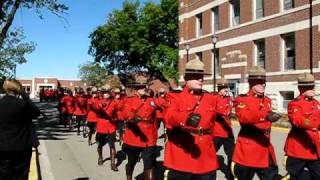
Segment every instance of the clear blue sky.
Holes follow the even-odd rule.
[[[90,42],[89,35],[96,27],[106,22],[108,14],[114,9],[120,9],[122,6],[123,0],[60,0],[64,2],[69,8],[68,14],[64,16],[68,19],[68,24],[54,15],[47,12],[43,13],[44,19],[42,20],[38,18],[34,11],[23,9],[19,10],[14,21],[14,26],[19,26],[23,27],[27,40],[35,42],[37,44],[36,49],[33,53],[27,56],[28,60],[27,64],[18,65],[17,70],[17,78],[50,77],[56,77],[62,79],[78,79],[78,66],[94,58],[87,54]],[[151,1],[149,0],[140,0],[140,2]],[[161,0],[150,0],[154,2],[158,2]]]

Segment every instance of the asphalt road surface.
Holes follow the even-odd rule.
[[[117,155],[118,172],[114,172],[110,170],[109,148],[106,144],[103,150],[104,158],[105,160],[103,166],[98,166],[97,163],[98,156],[96,150],[97,144],[88,147],[87,139],[77,135],[75,128],[71,130],[60,125],[57,114],[56,103],[37,103],[44,115],[35,121],[37,132],[40,140],[39,153],[39,157],[41,176],[43,180],[88,180],[86,179],[95,180],[126,180],[125,171],[126,158],[118,143],[116,143]],[[282,161],[284,153],[283,150],[285,140],[287,133],[282,130],[272,130],[272,142],[275,148],[277,157],[280,174],[284,175],[285,171],[282,165]],[[157,159],[156,175],[158,179],[163,179],[163,173],[164,169],[161,165],[163,161],[163,152],[162,148],[164,144],[163,139],[158,139],[158,145],[159,155]],[[135,168],[133,176],[134,175],[135,179],[143,179],[143,164],[141,160]],[[217,180],[224,180],[224,174],[219,171],[218,172]],[[222,147],[217,153],[226,160]],[[236,125],[234,127],[234,134],[237,135],[240,128]],[[162,130],[160,129],[158,134],[162,134]]]

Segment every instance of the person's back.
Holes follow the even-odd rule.
[[[3,88],[7,94],[2,98],[0,100],[0,155],[0,179],[27,179],[28,175],[30,161],[32,150],[32,146],[35,145],[36,138],[34,137],[35,133],[32,127],[32,119],[37,117],[40,113],[39,109],[29,100],[27,95],[23,93],[22,85],[18,81],[14,80],[6,80],[4,83]],[[20,94],[24,98],[22,99],[19,98]]]
[[[35,108],[28,102],[10,95],[5,95],[0,101],[0,151],[17,151],[22,150],[28,147],[31,147],[32,144],[30,136],[30,130],[29,125],[31,124],[32,118],[36,118],[39,114],[39,111]]]

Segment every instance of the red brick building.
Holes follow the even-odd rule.
[[[35,77],[37,78],[29,79],[17,79],[20,81],[24,88],[26,92],[30,93],[30,97],[33,98],[37,98],[39,95],[40,89],[43,88],[56,89],[57,87],[61,87],[70,88],[73,92],[75,88],[75,87],[79,87],[86,88],[87,84],[78,79],[72,80],[60,80],[56,78],[44,77]]]
[[[248,91],[248,84],[246,80],[247,74],[247,70],[254,65],[262,66],[267,72],[267,95],[272,98],[274,107],[281,111],[286,110],[288,101],[298,95],[298,90],[295,83],[298,75],[309,71],[310,48],[312,48],[313,70],[316,79],[320,80],[320,0],[313,0],[312,5],[312,41],[310,41],[310,7],[309,0],[179,0],[180,4],[179,11],[179,70],[182,75],[187,59],[186,44],[190,44],[188,59],[198,58],[204,62],[206,70],[213,73],[213,62],[215,62],[217,75],[217,80],[223,76],[231,82],[231,89],[234,95]],[[209,76],[205,78],[205,89],[212,91],[213,87],[213,76]],[[218,36],[218,40],[216,44],[216,61],[213,55],[213,46],[211,38],[214,33]],[[180,76],[180,83],[183,83],[183,76]]]

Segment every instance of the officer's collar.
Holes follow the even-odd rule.
[[[309,101],[314,100],[314,97],[308,97],[304,95],[300,95],[299,98],[304,100]]]

